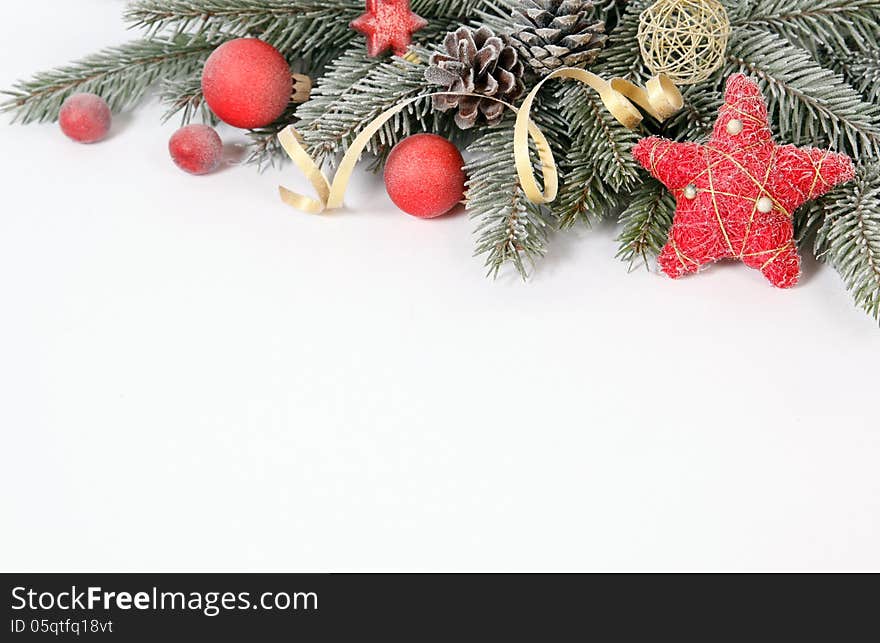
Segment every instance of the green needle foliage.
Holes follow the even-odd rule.
[[[182,124],[187,124],[194,120],[198,120],[204,123],[216,124],[217,120],[205,102],[201,86],[201,68],[184,77],[166,79],[162,81],[160,99],[169,106],[163,118],[164,123],[180,113]]]
[[[707,81],[683,88],[684,110],[662,124],[646,118],[635,133],[616,123],[593,91],[575,82],[551,82],[541,91],[531,116],[547,136],[561,173],[559,199],[548,207],[532,205],[525,199],[513,165],[512,112],[497,127],[459,131],[448,114],[435,113],[426,95],[437,89],[424,82],[425,63],[447,32],[461,25],[488,25],[501,35],[514,28],[510,12],[523,0],[412,0],[412,9],[430,23],[414,37],[416,56],[368,58],[362,37],[349,28],[349,22],[365,10],[363,0],[131,0],[124,14],[130,26],[143,32],[142,38],[20,82],[8,91],[0,108],[22,122],[56,119],[62,102],[74,92],[89,91],[103,95],[115,112],[133,107],[156,85],[169,117],[216,122],[202,97],[200,77],[204,61],[217,45],[236,37],[258,37],[279,48],[296,72],[307,73],[316,81],[310,102],[289,108],[277,122],[250,132],[250,161],[262,167],[286,159],[276,134],[293,122],[318,162],[332,166],[370,119],[408,99],[422,97],[382,127],[367,147],[374,169],[380,168],[393,145],[414,132],[433,131],[466,146],[469,154],[467,205],[476,227],[476,248],[493,276],[509,264],[525,277],[546,250],[553,231],[607,216],[620,216],[619,257],[632,265],[649,263],[665,242],[675,206],[670,195],[633,162],[631,149],[639,137],[655,134],[681,141],[705,141],[715,121],[726,78],[738,70],[758,79],[767,98],[772,128],[778,140],[850,153],[859,165],[857,180],[796,212],[793,220],[801,249],[813,249],[840,272],[858,304],[880,319],[880,222],[880,0],[721,0],[729,12],[733,31],[723,66]],[[640,14],[655,0],[594,0],[592,17],[605,20],[609,41],[591,71],[606,78],[621,77],[643,85],[652,75],[643,63],[636,38]],[[539,79],[526,73],[527,89]]]
[[[92,92],[102,96],[113,111],[123,111],[140,102],[151,87],[160,79],[171,80],[187,76],[201,69],[206,58],[218,43],[204,38],[170,37],[161,36],[150,39],[138,40],[116,47],[108,48],[74,63],[49,71],[35,74],[31,79],[19,82],[10,90],[4,92],[9,98],[0,105],[0,110],[13,113],[14,119],[22,123],[56,120],[62,104],[67,97],[77,92]]]
[[[220,33],[235,37],[257,37],[273,45],[281,51],[322,64],[348,45],[357,35],[347,25],[363,11],[363,3],[358,0],[136,0],[126,9],[125,18],[133,28],[142,28],[151,33],[195,34],[214,39]]]
[[[811,2],[800,0],[749,0],[745,2],[726,1],[734,28],[753,27],[761,31],[772,31],[801,48],[816,52],[821,44],[836,49],[848,49],[853,45],[857,47],[876,41],[876,27],[880,17],[880,0],[815,0]]]
[[[824,221],[818,231],[815,244],[817,257],[829,263],[839,272],[857,304],[876,319],[880,320],[880,161],[861,166],[854,182],[837,188],[824,199]]]
[[[847,82],[860,92],[864,100],[876,104],[880,101],[880,48],[875,47],[861,51],[855,51],[846,56],[842,56],[833,51],[828,54],[828,58],[836,70],[841,73]]]
[[[797,144],[810,144],[830,147],[860,157],[864,154],[875,155],[880,151],[880,109],[875,105],[864,101],[859,93],[845,82],[841,77],[812,58],[806,50],[800,49],[778,36],[747,27],[735,33],[730,46],[727,64],[724,69],[724,77],[736,71],[759,77],[768,100],[771,117],[781,138]]]
[[[415,59],[391,58],[371,58],[366,55],[362,45],[353,45],[332,63],[313,91],[312,99],[302,105],[295,114],[300,120],[297,129],[302,135],[308,149],[318,163],[333,162],[344,152],[366,124],[385,111],[406,100],[427,95],[432,91],[424,81],[425,62],[431,53],[423,48],[414,48]],[[428,131],[452,135],[456,134],[448,117],[432,110],[430,97],[414,103],[387,122],[371,140],[366,150],[382,160],[396,143],[411,134]],[[454,23],[444,23],[440,28],[429,27],[420,38],[428,42],[435,41]]]
[[[548,208],[533,204],[526,199],[519,182],[514,162],[513,131],[514,118],[511,112],[499,125],[481,136],[466,149],[474,159],[464,167],[468,176],[467,189],[467,208],[471,218],[475,222],[476,254],[484,256],[489,275],[496,277],[506,264],[511,264],[524,279],[529,275],[537,260],[546,253],[549,234],[555,226],[554,217]],[[536,99],[533,119],[545,135],[552,149],[563,149],[569,142],[567,138],[568,125],[562,116],[558,97],[545,90]],[[540,183],[544,180],[536,150],[530,143],[532,169]]]
[[[618,257],[630,263],[631,267],[639,258],[647,268],[649,264],[648,256],[659,254],[666,242],[668,232],[671,227],[675,206],[674,199],[659,181],[649,178],[634,189],[630,196],[631,201],[620,216],[622,230],[618,239],[620,246]]]
[[[471,218],[476,222],[476,254],[485,256],[485,264],[491,276],[496,276],[504,265],[510,262],[525,279],[537,258],[545,254],[548,235],[552,228],[552,219],[543,209],[527,200],[519,183],[513,161],[513,121],[509,118],[482,136],[467,149],[474,159],[466,165],[467,180],[467,207]]]
[[[580,126],[572,132],[571,142],[563,164],[567,177],[554,209],[562,227],[569,227],[579,221],[587,223],[593,218],[599,218],[609,213],[617,204],[619,194],[634,187],[640,180],[638,165],[632,157],[631,150],[638,137],[634,133],[620,125],[604,106],[596,93],[580,83],[567,82],[559,93],[563,119],[567,122],[577,122]]]

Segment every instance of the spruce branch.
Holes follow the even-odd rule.
[[[811,251],[815,243],[815,239],[819,229],[824,221],[824,200],[827,196],[825,197],[811,201],[794,211],[793,215],[794,238],[796,243],[801,251],[805,250],[809,247]]]
[[[427,93],[424,78],[424,66],[401,58],[377,59],[367,57],[360,47],[353,47],[331,66],[330,70],[314,90],[312,99],[303,105],[297,114],[302,120],[299,130],[309,151],[319,164],[332,159],[347,148],[364,126],[381,113],[405,100]],[[429,97],[413,104],[386,123],[372,139],[366,149],[372,154],[381,155],[403,138],[419,131],[434,131],[439,116],[432,111]]]
[[[0,105],[0,111],[15,113],[14,120],[22,123],[56,120],[64,99],[77,92],[93,92],[103,97],[114,112],[122,111],[136,104],[158,80],[184,77],[201,68],[205,59],[216,46],[218,41],[180,37],[159,37],[147,40],[138,40],[116,47],[108,48],[74,63],[49,71],[37,73],[30,79],[16,83],[12,89],[4,92],[9,98]]]
[[[177,114],[181,113],[181,124],[186,125],[195,120],[214,125],[219,121],[211,111],[204,99],[201,83],[201,69],[197,69],[194,73],[180,78],[171,78],[161,82],[160,99],[169,107],[161,119],[163,123],[168,121]]]
[[[363,3],[358,0],[134,0],[125,12],[125,18],[132,28],[146,29],[151,35],[166,32],[177,34],[188,33],[210,38],[221,32],[238,37],[243,36],[258,37],[295,58],[305,57],[299,52],[313,52],[326,59],[327,53],[341,50],[358,36],[349,27],[349,22],[363,12]]]
[[[411,5],[413,11],[417,14],[429,19],[432,18],[453,19],[460,22],[470,19],[478,8],[487,4],[488,0],[412,0]]]
[[[484,134],[467,149],[475,158],[464,167],[467,174],[467,208],[470,216],[476,223],[476,255],[485,255],[485,262],[489,275],[496,277],[507,262],[512,263],[523,279],[527,277],[536,260],[545,253],[548,233],[552,227],[551,219],[540,207],[527,200],[520,186],[513,160],[513,118],[506,118],[500,125]]]
[[[872,162],[859,168],[855,181],[837,188],[824,199],[824,222],[818,232],[815,247],[818,258],[831,264],[840,274],[857,304],[880,322],[880,162]]]
[[[307,59],[311,64],[310,72],[321,68],[360,37],[349,26],[350,22],[365,11],[363,0],[134,0],[124,15],[131,27],[145,29],[154,35],[165,31],[177,34],[190,33],[210,37],[219,32],[240,36],[257,37],[273,45],[292,59]],[[413,0],[412,9],[427,19],[464,20],[485,0]]]
[[[860,93],[866,101],[876,104],[880,103],[880,48],[874,47],[863,51],[834,53],[830,57],[830,61],[834,68],[842,74],[848,83]]]
[[[606,25],[606,32],[609,33],[615,29],[631,0],[594,0],[594,16],[598,19],[602,19]]]
[[[651,73],[644,64],[637,41],[640,15],[654,0],[634,0],[625,5],[626,7],[614,31],[610,33],[609,41],[599,58],[599,63],[593,70],[606,78],[619,77],[641,84],[651,77]]]
[[[639,178],[638,167],[630,152],[637,139],[635,134],[618,123],[608,111],[594,92],[580,83],[568,83],[558,93],[563,120],[571,124],[572,138],[565,157],[564,166],[567,175],[553,212],[563,228],[569,227],[580,221],[589,224],[591,217],[600,217],[616,206],[618,193],[634,186]]]
[[[329,65],[326,72],[312,91],[312,98],[297,109],[296,116],[302,121],[298,129],[303,136],[307,148],[319,164],[333,160],[347,148],[364,126],[384,111],[407,99],[429,94],[430,90],[424,79],[424,61],[428,60],[430,52],[418,44],[412,48],[413,59],[367,57],[361,44],[355,44]],[[432,110],[430,98],[426,98],[413,104],[387,122],[371,141],[366,151],[379,157],[380,163],[394,145],[410,134],[425,131],[446,134],[453,137],[459,134],[447,116]],[[454,26],[456,22],[439,20],[414,35],[417,43],[438,42],[441,35]]]
[[[666,242],[672,223],[675,207],[674,199],[662,183],[652,178],[648,178],[633,191],[629,204],[620,216],[622,230],[617,240],[621,244],[617,256],[633,266],[637,258],[641,258],[647,268],[649,263],[648,255],[658,255]]]
[[[732,39],[723,73],[724,77],[739,71],[759,78],[767,96],[771,122],[775,123],[781,137],[798,144],[829,146],[841,151],[847,151],[857,157],[864,155],[876,155],[880,149],[880,111],[876,105],[865,102],[859,93],[845,83],[842,77],[823,67],[806,52],[774,34],[762,32],[749,27],[737,31]]]
[[[547,209],[534,204],[526,199],[521,187],[514,163],[513,142],[513,113],[509,112],[498,127],[491,129],[467,148],[474,157],[464,170],[468,173],[467,206],[471,219],[476,221],[476,255],[483,255],[490,275],[497,276],[504,265],[510,262],[525,280],[539,258],[545,253],[548,235],[554,222]],[[536,96],[531,118],[542,131],[556,156],[568,146],[568,124],[561,112],[559,97],[546,89]],[[533,173],[543,183],[543,169],[535,148],[530,141],[530,157]]]
[[[819,44],[826,44],[832,48],[847,49],[850,43],[866,44],[876,40],[876,26],[880,18],[880,0],[751,0],[747,2],[738,2],[732,12],[732,28],[749,27],[765,31],[773,31],[798,46],[813,52]]]
[[[638,180],[638,166],[631,153],[632,148],[639,138],[636,134],[619,123],[608,110],[594,91],[580,83],[568,83],[562,90],[559,98],[562,108],[562,116],[565,122],[583,124],[571,147],[596,166],[602,179],[616,191],[632,185]]]
[[[275,167],[288,158],[278,139],[278,134],[289,124],[295,120],[295,105],[291,105],[283,115],[273,123],[267,126],[251,130],[247,134],[249,139],[248,150],[248,155],[245,162],[256,166],[260,172],[269,167]]]
[[[602,219],[618,207],[622,196],[614,191],[602,180],[597,167],[588,163],[580,163],[578,154],[570,154],[566,157],[563,167],[565,171],[565,181],[561,188],[557,201],[553,206],[553,214],[560,229],[568,229],[580,222],[590,227],[594,219]]]

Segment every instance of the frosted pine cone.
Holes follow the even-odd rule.
[[[521,0],[520,8],[514,11],[512,17],[516,26],[511,40],[525,62],[539,75],[544,76],[561,67],[585,67],[593,63],[607,40],[604,22],[594,20],[590,17],[592,4],[589,0]]]
[[[461,129],[469,129],[475,125],[481,113],[489,125],[499,122],[505,108],[501,103],[480,96],[490,97],[510,103],[521,96],[525,90],[522,78],[525,69],[516,51],[505,36],[497,36],[489,27],[482,27],[475,32],[466,27],[461,27],[455,31],[448,33],[444,41],[445,54],[437,52],[431,56],[425,77],[428,82],[444,87],[451,92],[477,94],[481,96],[438,95],[433,98],[434,108],[442,112],[456,107],[455,122]]]

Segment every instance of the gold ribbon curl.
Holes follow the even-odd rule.
[[[683,102],[680,92],[665,76],[660,75],[649,80],[644,89],[620,78],[607,81],[592,73],[578,68],[563,68],[553,72],[540,81],[527,96],[519,109],[503,101],[498,101],[517,113],[514,135],[514,153],[516,169],[525,197],[535,204],[551,203],[558,193],[558,172],[551,148],[545,136],[529,117],[533,102],[540,88],[548,81],[557,78],[575,79],[593,88],[616,120],[629,129],[636,128],[643,118],[633,103],[637,104],[653,117],[662,121],[681,109]],[[472,95],[449,92],[437,92],[408,99],[382,113],[369,123],[353,141],[344,155],[331,183],[304,148],[300,134],[290,125],[278,134],[279,142],[294,163],[315,189],[318,198],[304,196],[280,185],[279,190],[283,202],[304,212],[317,214],[342,206],[344,194],[356,164],[370,140],[387,121],[417,101],[437,95]],[[529,136],[533,141],[541,163],[544,185],[542,191],[534,174],[529,154]]]

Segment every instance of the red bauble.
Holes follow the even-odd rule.
[[[388,157],[384,173],[386,189],[393,202],[404,212],[420,218],[433,218],[449,212],[463,199],[466,176],[463,170],[464,162],[459,150],[448,140],[433,134],[418,134],[409,137],[397,144]]]
[[[366,6],[367,12],[351,22],[351,27],[360,33],[366,35],[368,56],[375,57],[390,49],[398,56],[405,55],[412,40],[412,34],[426,26],[428,22],[411,11],[410,0],[366,0]]]
[[[202,89],[207,104],[219,119],[236,127],[251,129],[269,125],[280,117],[291,101],[293,82],[288,63],[276,48],[258,39],[244,38],[230,41],[217,48],[206,61],[202,78]]]
[[[93,143],[104,139],[110,130],[112,119],[111,112],[107,103],[103,98],[94,94],[86,93],[80,93],[71,96],[65,100],[60,110],[59,123],[63,133],[73,140],[82,143]]]
[[[725,98],[711,138],[706,145],[676,142],[654,137],[641,140],[634,149],[635,158],[670,190],[676,198],[677,206],[669,240],[658,259],[661,270],[673,278],[698,270],[703,265],[725,258],[735,258],[760,271],[774,286],[786,288],[798,283],[800,260],[793,237],[792,212],[801,205],[827,192],[836,185],[850,180],[854,173],[853,163],[847,156],[820,149],[778,145],[773,142],[766,105],[757,84],[740,73],[728,79]]]
[[[197,175],[207,174],[216,170],[221,164],[223,153],[223,145],[220,137],[214,129],[206,125],[193,124],[179,129],[171,138],[169,142],[169,152],[176,165],[186,172]]]

